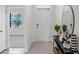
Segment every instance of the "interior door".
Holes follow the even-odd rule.
[[[37,34],[36,35],[37,39],[36,37],[37,41],[50,41],[50,18],[51,20],[50,13],[50,8],[37,8],[37,17],[36,24]]]
[[[2,52],[5,48],[6,50],[6,15],[5,10],[6,12],[5,6],[0,6],[0,52]]]

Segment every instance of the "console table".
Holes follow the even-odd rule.
[[[55,48],[54,46],[54,42],[56,45],[56,49],[57,47],[61,53],[62,54],[74,54],[72,53],[74,52],[69,49],[63,47],[63,43],[61,42],[60,41],[58,36],[54,36],[53,43],[53,48]],[[59,55],[58,51],[57,52]]]

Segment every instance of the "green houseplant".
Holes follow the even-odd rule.
[[[54,28],[57,33],[57,36],[60,29],[61,26],[57,24],[56,24]]]
[[[65,25],[62,25],[63,32],[65,33],[67,30],[67,25],[63,24]]]
[[[66,39],[67,33],[67,25],[63,24],[62,27],[62,29],[63,33],[62,31],[63,37],[64,38],[65,37]]]

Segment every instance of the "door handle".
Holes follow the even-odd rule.
[[[0,30],[1,33],[3,31],[1,30]]]
[[[35,24],[37,25],[37,30],[39,25],[39,24]]]
[[[72,29],[72,24],[70,24],[70,28]]]

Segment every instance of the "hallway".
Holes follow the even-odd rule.
[[[53,52],[53,46],[52,42],[34,42],[31,47],[29,51],[29,54],[52,54]]]
[[[52,42],[35,42],[33,43],[32,44],[32,45],[28,53],[25,54],[53,54],[53,47]],[[9,52],[9,50],[5,50],[2,54],[8,54],[9,53],[10,54],[23,54],[23,49],[21,48],[9,48],[11,49],[10,53]]]

